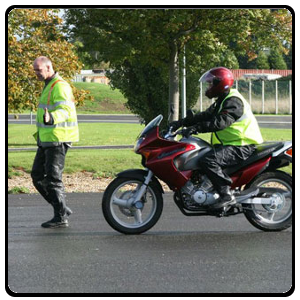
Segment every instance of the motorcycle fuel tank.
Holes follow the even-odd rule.
[[[199,169],[199,167],[198,163],[202,156],[212,149],[211,145],[205,141],[201,139],[193,137],[188,137],[190,138],[183,138],[179,141],[181,142],[195,146],[195,149],[191,151],[185,153],[179,156],[174,160],[174,164],[178,170],[183,171],[194,170]]]

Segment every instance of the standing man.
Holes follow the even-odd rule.
[[[37,131],[34,136],[37,141],[38,147],[31,174],[34,186],[45,199],[54,208],[54,217],[50,220],[40,225],[45,228],[59,228],[68,226],[68,218],[72,211],[66,205],[64,191],[64,186],[62,180],[62,175],[64,167],[66,153],[72,142],[77,142],[79,137],[76,110],[72,90],[69,84],[58,75],[53,69],[52,63],[47,57],[41,56],[34,61],[33,66],[36,75],[39,81],[44,81],[45,85],[39,100],[36,119]]]

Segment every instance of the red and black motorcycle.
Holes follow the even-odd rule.
[[[139,136],[135,148],[136,153],[142,155],[142,164],[146,169],[134,169],[123,171],[108,185],[103,196],[102,207],[104,217],[111,227],[124,234],[139,234],[145,232],[155,225],[161,215],[163,207],[163,197],[164,191],[158,179],[166,183],[174,193],[174,201],[182,213],[187,216],[215,216],[219,217],[228,216],[244,213],[248,221],[257,228],[266,231],[279,231],[289,228],[292,224],[292,208],[293,204],[292,189],[293,184],[291,175],[277,169],[289,165],[292,161],[292,142],[270,142],[257,145],[256,152],[241,164],[225,169],[225,171],[232,179],[232,188],[237,204],[223,208],[214,209],[214,205],[218,200],[219,196],[209,179],[199,168],[197,163],[205,153],[211,149],[211,145],[202,139],[193,136],[183,137],[177,142],[175,138],[182,130],[173,133],[171,128],[160,136],[159,125],[163,118],[160,114],[146,126]]]

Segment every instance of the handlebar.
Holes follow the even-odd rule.
[[[182,133],[182,129],[179,129],[174,132],[172,131],[173,127],[171,126],[168,131],[164,136],[165,139],[175,138],[177,135]]]
[[[173,127],[171,126],[168,131],[164,136],[165,139],[173,138],[177,135],[175,133],[175,136],[173,132],[172,131]]]

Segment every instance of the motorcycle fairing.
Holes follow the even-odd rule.
[[[179,141],[186,143],[191,144],[195,146],[195,150],[190,151],[183,154],[177,157],[174,161],[174,163],[177,169],[181,171],[195,170],[199,169],[199,167],[198,163],[201,158],[201,156],[205,154],[211,150],[212,146],[208,143],[205,141],[198,138],[192,137],[188,137],[190,138],[183,138]]]
[[[197,148],[193,145],[185,143],[179,143],[176,141],[172,141],[160,138],[158,132],[158,127],[157,127],[147,134],[147,139],[145,142],[141,143],[139,152],[143,154],[149,150],[149,155],[145,163],[146,167],[153,171],[157,177],[167,183],[171,189],[175,190],[179,189],[185,185],[185,184],[190,178],[192,174],[192,170],[189,170],[180,172],[174,164],[174,159],[178,156],[182,154],[196,149]]]
[[[203,149],[197,149],[181,155],[175,158],[174,163],[177,169],[181,171],[195,170],[199,170],[199,161],[203,155],[210,151],[210,148],[205,148]]]

